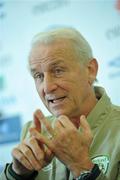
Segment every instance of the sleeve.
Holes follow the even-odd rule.
[[[26,178],[24,177],[23,179],[23,176],[20,176],[15,173],[12,169],[11,164],[13,163],[9,164],[6,164],[6,165],[0,176],[0,180],[20,180],[18,179],[23,180]],[[28,131],[29,128],[31,127],[32,123],[30,120],[28,123],[26,123],[22,130],[21,135],[21,141],[28,136],[29,136]],[[36,174],[32,174],[31,178],[30,176],[29,179],[30,180],[36,179],[35,178],[38,173],[34,173]],[[25,180],[28,180],[28,176],[27,179]]]
[[[119,164],[118,175],[116,179],[116,180],[120,180],[120,161]]]
[[[108,179],[101,171],[100,175],[95,179],[98,180],[108,180]]]
[[[38,174],[38,173],[39,172],[35,171],[30,175],[29,175],[25,176],[27,175],[23,176],[17,175],[12,169],[12,163],[10,164],[6,164],[6,166],[2,173],[0,177],[0,180],[29,180],[27,179],[31,180],[35,180],[35,179]]]
[[[38,174],[38,172],[34,171],[32,175],[31,173],[31,177],[30,175],[29,178],[24,176],[25,177],[17,175],[12,169],[11,165],[12,163],[10,164],[6,164],[6,165],[0,176],[0,180],[29,180],[27,179],[32,180],[36,179],[36,178]],[[21,134],[20,141],[24,140],[24,139],[29,137],[29,135],[30,135],[28,130],[31,126],[32,128],[33,123],[32,125],[32,121],[30,121],[26,123],[23,128],[21,132]],[[52,122],[53,119],[50,118],[52,117],[48,117],[48,120],[49,118]]]

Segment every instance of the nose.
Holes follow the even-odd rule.
[[[56,78],[51,77],[50,74],[44,74],[44,79],[43,86],[43,90],[45,94],[48,94],[56,90],[57,89],[57,85],[55,79]]]

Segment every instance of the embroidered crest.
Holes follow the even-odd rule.
[[[109,164],[109,157],[105,155],[99,155],[101,156],[97,156],[93,158],[92,157],[92,161],[93,163],[98,165],[100,169],[103,173],[104,174],[106,174]]]

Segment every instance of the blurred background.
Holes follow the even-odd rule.
[[[64,26],[77,28],[86,38],[91,45],[95,56],[99,62],[98,85],[104,86],[109,95],[114,103],[120,105],[120,94],[119,96],[120,88],[120,0],[0,0],[0,172],[6,163],[11,161],[11,151],[14,146],[19,143],[20,132],[22,127],[27,121],[32,119],[33,113],[36,108],[40,108],[46,116],[50,113],[45,109],[36,92],[34,83],[27,66],[29,49],[32,37],[37,33],[53,27],[60,27]]]

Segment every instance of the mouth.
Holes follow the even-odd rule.
[[[48,103],[55,104],[61,103],[66,97],[64,97],[66,96],[62,97],[51,99],[48,100]]]

